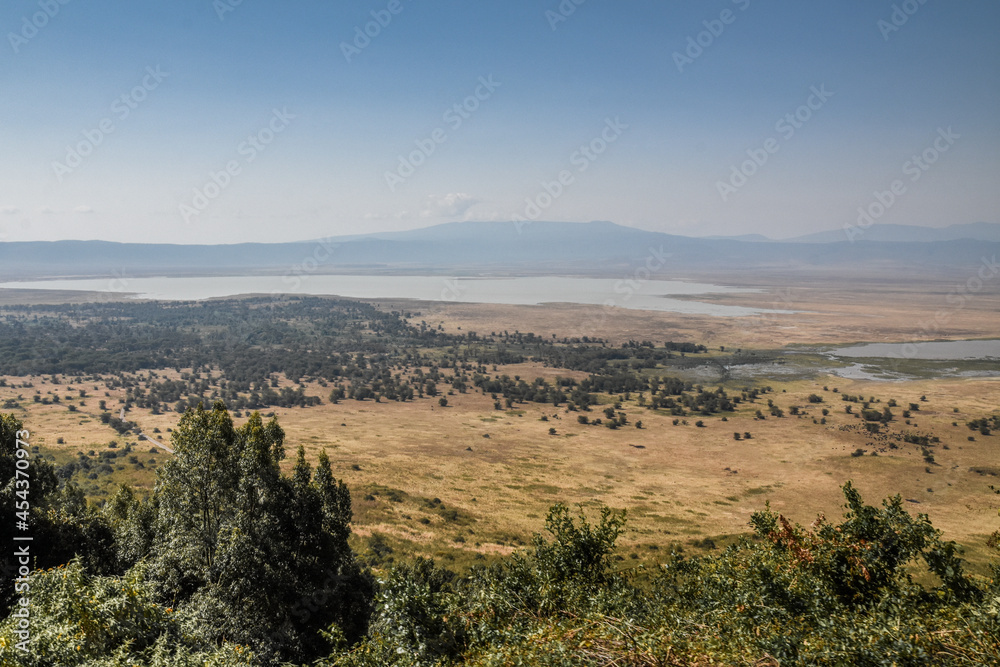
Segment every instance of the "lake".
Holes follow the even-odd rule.
[[[1000,339],[992,340],[972,340],[896,343],[872,343],[833,350],[829,353],[839,357],[858,358],[892,358],[930,360],[1000,359]]]
[[[468,277],[375,275],[287,275],[271,276],[106,278],[33,281],[0,283],[0,288],[84,291],[125,294],[142,299],[173,300],[198,300],[249,294],[285,294],[342,296],[363,299],[404,299],[521,305],[560,303],[615,306],[623,308],[726,317],[737,317],[768,313],[789,313],[794,311],[768,310],[708,303],[674,297],[713,294],[758,292],[759,290],[680,281],[553,277],[473,278]]]

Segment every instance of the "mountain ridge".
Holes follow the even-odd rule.
[[[882,242],[903,242],[907,241],[932,243],[933,242],[959,240],[976,240],[990,242],[1000,242],[1000,223],[977,222],[956,224],[943,227],[928,227],[887,223],[876,223],[866,228],[855,226],[851,233],[855,239]],[[848,232],[842,229],[819,232],[783,239],[783,242],[831,243],[848,239]]]
[[[466,271],[493,271],[499,268],[525,271],[607,271],[649,262],[680,270],[704,270],[881,267],[953,269],[975,264],[982,257],[1000,252],[1000,241],[959,239],[927,242],[909,240],[881,241],[872,239],[875,226],[857,241],[759,240],[755,238],[699,238],[642,230],[605,221],[578,223],[540,221],[516,225],[510,222],[459,222],[406,231],[330,237],[311,241],[206,245],[124,243],[100,241],[0,242],[0,278],[7,281],[33,277],[106,276],[127,269],[130,275],[187,274],[211,275],[277,272],[291,270],[342,272],[354,269],[444,271],[460,267]]]

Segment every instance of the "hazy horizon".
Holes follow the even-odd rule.
[[[36,239],[32,241],[69,241],[82,242],[103,241],[117,243],[140,243],[178,245],[232,245],[244,243],[265,244],[305,244],[341,238],[361,237],[371,235],[375,236],[400,232],[414,232],[452,223],[503,223],[506,221],[476,220],[463,220],[459,221],[446,221],[423,224],[404,229],[387,228],[383,229],[373,229],[305,238],[292,238],[257,241],[253,240],[245,241],[241,240],[210,242],[194,241],[178,239],[166,241],[123,241],[116,239],[89,237],[69,237],[57,239]],[[801,234],[795,234],[778,237],[768,236],[750,229],[733,234],[699,233],[695,231],[681,233],[623,224],[607,220],[574,220],[560,221],[538,220],[530,224],[543,225],[547,223],[582,225],[597,223],[610,223],[616,226],[638,231],[670,234],[687,238],[708,240],[717,239],[732,239],[737,240],[742,237],[766,237],[767,241],[781,242],[795,240],[808,235],[834,232],[839,235],[844,234],[842,241],[850,242],[851,238],[845,234],[843,228],[819,229]],[[885,226],[910,227],[928,230],[944,230],[972,225],[1000,225],[998,222],[972,221],[973,222],[945,224],[936,226],[910,225],[903,223],[884,223]],[[11,238],[0,238],[0,242],[16,240]],[[517,230],[517,225],[512,224],[512,229]]]
[[[9,546],[0,581],[0,665],[314,666],[371,667],[526,665],[887,664],[1000,664],[1000,491],[989,483],[1000,476],[1000,2],[993,0],[692,1],[502,0],[465,1],[9,0],[0,7],[0,499]]]
[[[614,5],[577,1],[418,5],[408,0],[374,0],[348,6],[309,2],[278,6],[223,0],[185,0],[169,5],[18,1],[0,8],[4,37],[0,70],[10,92],[0,104],[0,142],[7,158],[0,172],[0,240],[100,239],[117,241],[197,243],[273,242],[413,229],[449,221],[532,219],[563,221],[605,220],[640,229],[692,236],[759,234],[781,239],[855,223],[859,208],[884,208],[878,222],[930,226],[1000,220],[998,177],[1000,77],[1000,8],[994,3],[850,2],[824,6],[732,0],[678,7],[648,2]]]

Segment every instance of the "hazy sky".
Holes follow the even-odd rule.
[[[405,229],[461,219],[607,220],[646,229],[694,235],[760,233],[781,237],[840,227],[882,198],[885,209],[878,221],[933,226],[1000,219],[1000,4],[993,0],[850,0],[835,2],[736,0],[676,2],[645,0],[380,0],[355,2],[252,0],[6,0],[0,8],[0,240],[96,239],[196,243],[299,240],[339,234]]]

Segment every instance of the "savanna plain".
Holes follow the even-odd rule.
[[[549,507],[560,502],[586,510],[606,506],[627,511],[627,529],[618,542],[622,567],[664,559],[669,551],[711,554],[747,534],[750,515],[766,506],[801,523],[841,512],[843,484],[849,480],[870,500],[901,494],[909,511],[923,514],[961,546],[973,572],[985,574],[1000,498],[989,491],[1000,479],[999,429],[1000,367],[996,359],[935,361],[913,358],[923,341],[996,337],[1000,290],[991,285],[956,301],[958,281],[947,277],[895,281],[882,277],[754,276],[756,282],[725,275],[720,282],[759,289],[755,292],[690,298],[778,311],[746,317],[717,317],[568,304],[526,306],[381,300],[370,305],[336,298],[246,298],[187,303],[136,302],[118,297],[9,290],[0,295],[4,317],[34,337],[39,322],[63,322],[69,328],[33,342],[53,348],[6,357],[0,404],[31,429],[35,447],[94,502],[104,502],[123,483],[151,492],[156,470],[170,458],[170,437],[184,408],[224,400],[240,425],[256,410],[279,419],[290,452],[301,445],[312,464],[323,450],[351,492],[354,511],[352,545],[380,568],[403,557],[428,556],[459,570],[523,548],[542,527]],[[856,342],[898,342],[898,358],[844,360],[829,351]],[[92,339],[64,336],[115,322],[108,354],[86,354]],[[304,347],[311,336],[336,342],[322,353],[336,361],[323,368]],[[168,329],[192,338],[187,343],[154,338]],[[295,372],[279,367],[284,354],[300,355]],[[32,346],[13,332],[5,345],[24,351]],[[221,363],[211,355],[249,355],[251,365],[229,356]]]

